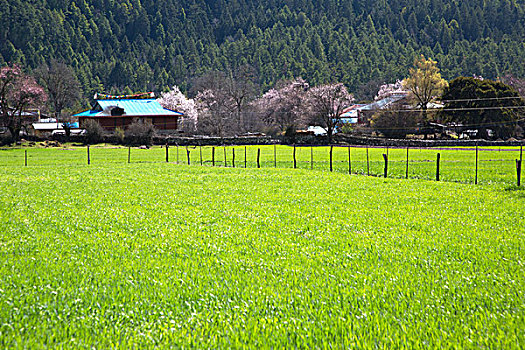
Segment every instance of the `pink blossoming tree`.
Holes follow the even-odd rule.
[[[336,128],[340,127],[342,123],[341,117],[344,112],[344,109],[352,104],[354,100],[353,95],[349,93],[346,87],[341,83],[331,84],[322,85],[309,89],[307,97],[307,104],[310,117],[310,124],[316,123],[325,128],[327,132],[328,142],[332,143],[332,137]]]
[[[267,126],[276,126],[282,133],[290,128],[295,129],[304,122],[304,106],[305,100],[309,86],[301,77],[290,81],[285,81],[278,83],[276,87],[271,89],[253,103],[254,106],[259,116]]]
[[[525,79],[521,78],[521,79],[513,75],[509,74],[508,74],[498,79],[502,82],[510,86],[516,90],[519,94],[521,97],[525,98]]]
[[[41,106],[47,99],[46,93],[42,87],[37,84],[34,78],[23,73],[20,67],[13,65],[0,68],[0,121],[3,126],[7,128],[15,141],[19,139],[20,134],[23,124],[23,112],[29,108],[33,108]]]

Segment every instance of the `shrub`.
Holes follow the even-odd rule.
[[[115,136],[118,144],[124,144],[125,138],[125,132],[122,128],[118,127],[115,130]]]
[[[83,123],[83,127],[86,131],[86,133],[85,140],[86,144],[93,144],[100,143],[104,140],[104,136],[105,132],[101,125],[96,121],[92,120],[88,120]]]
[[[297,133],[296,135],[296,130],[295,126],[290,126],[286,128],[283,139],[283,143],[288,144],[292,144],[296,143],[296,139]]]
[[[14,139],[9,131],[6,132],[1,134],[0,135],[0,146],[13,144],[12,143],[14,142]]]
[[[403,105],[398,104],[394,104],[391,108],[379,111],[372,116],[371,125],[374,130],[382,133],[386,138],[405,138],[407,134],[414,131],[420,118],[419,116],[419,112],[415,111],[407,111]]]
[[[341,133],[346,134],[351,134],[353,132],[354,128],[353,124],[349,123],[344,123],[341,128]]]
[[[125,143],[132,145],[151,145],[153,137],[155,134],[155,129],[151,122],[146,121],[139,119],[135,119],[132,124],[128,126],[125,132]]]

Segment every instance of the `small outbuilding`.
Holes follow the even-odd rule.
[[[157,130],[176,130],[178,126],[178,119],[184,115],[182,113],[164,108],[154,99],[98,99],[92,109],[77,114],[72,117],[78,118],[81,129],[87,120],[95,120],[106,130],[113,131],[117,128],[125,129],[129,125],[136,119],[140,119],[151,123]]]

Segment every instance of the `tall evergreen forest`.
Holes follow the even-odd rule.
[[[54,59],[72,65],[87,97],[96,91],[116,92],[163,91],[176,84],[187,91],[194,78],[212,70],[230,71],[249,63],[254,69],[262,91],[274,85],[278,80],[301,76],[312,84],[340,81],[364,99],[371,85],[396,80],[405,77],[416,56],[421,54],[436,60],[445,78],[478,75],[493,79],[506,73],[525,78],[525,2],[520,0],[276,0],[0,0],[0,64],[18,63],[31,70]]]

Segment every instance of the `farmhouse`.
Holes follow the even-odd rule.
[[[363,104],[355,104],[349,107],[348,107],[343,110],[343,114],[341,116],[341,121],[344,125],[348,123],[353,124],[362,123],[362,122],[359,118],[359,109],[367,105]]]
[[[77,114],[72,117],[77,117],[81,128],[87,120],[96,120],[105,130],[112,131],[119,127],[123,129],[130,124],[136,119],[139,119],[150,122],[159,130],[176,130],[178,125],[178,118],[183,117],[182,113],[163,108],[155,99],[97,99],[95,104],[92,109]]]

